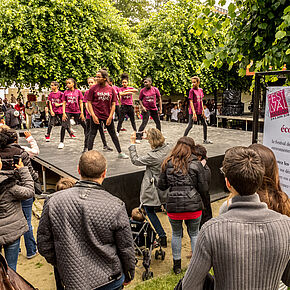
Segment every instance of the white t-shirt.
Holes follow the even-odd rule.
[[[172,113],[171,118],[172,119],[178,121],[178,114],[180,111],[180,109],[173,109],[175,108],[171,109],[171,115]]]

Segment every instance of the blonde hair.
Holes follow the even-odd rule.
[[[152,149],[163,146],[164,142],[165,144],[165,139],[160,130],[159,129],[151,128],[145,133],[147,133],[147,137],[148,141],[151,146]]]
[[[197,80],[198,83],[200,83],[200,78],[198,76],[194,76],[190,79],[194,79]]]

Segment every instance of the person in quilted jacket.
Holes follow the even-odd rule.
[[[81,179],[74,187],[54,193],[45,203],[39,225],[37,235],[38,248],[39,252],[48,262],[57,267],[60,278],[66,289],[92,290],[97,289],[122,289],[122,284],[126,285],[134,278],[135,268],[135,257],[132,234],[127,213],[123,202],[106,191],[102,186],[103,181],[106,175],[106,158],[95,149],[81,154],[78,169]]]

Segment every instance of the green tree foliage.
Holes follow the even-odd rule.
[[[41,87],[46,86],[53,80],[63,81],[70,76],[74,78],[83,85],[88,77],[96,74],[96,70],[104,66],[108,68],[111,75],[116,77],[123,71],[137,74],[138,59],[136,53],[137,37],[131,31],[126,21],[112,5],[108,0],[101,1],[87,0],[2,0],[0,6],[0,83],[8,85],[14,82],[23,85],[29,85],[33,87],[37,84]]]
[[[210,65],[214,56],[212,52],[214,48],[218,47],[224,40],[224,34],[223,27],[217,28],[216,26],[226,18],[222,15],[218,14],[207,8],[208,12],[208,16],[200,17],[204,6],[200,5],[195,1],[189,0],[186,0],[175,3],[169,2],[148,20],[141,23],[139,27],[139,32],[143,45],[140,69],[144,76],[150,75],[153,79],[154,84],[166,94],[176,94],[185,95],[187,90],[191,85],[190,77],[198,74],[201,78],[201,86],[205,89],[206,93],[211,93],[218,89],[223,89],[227,87],[241,87],[241,79],[237,77],[234,67],[230,73],[222,62],[217,64],[217,68],[202,65],[204,59],[209,58],[205,61]],[[204,25],[210,30],[205,34],[202,30]]]
[[[286,0],[239,0],[234,3],[231,3],[228,8],[228,17],[226,20],[227,25],[226,36],[224,42],[219,49],[215,49],[214,59],[216,63],[220,62],[228,64],[230,69],[233,64],[239,64],[239,74],[244,75],[246,71],[246,66],[253,60],[254,64],[253,69],[257,71],[267,70],[270,66],[274,69],[281,69],[284,64],[290,65],[290,52],[289,48],[290,32],[290,7]],[[203,26],[205,33],[209,32],[207,27]],[[205,67],[209,67],[209,62],[205,62]],[[221,0],[220,4],[224,4],[226,0]],[[226,22],[215,24],[222,25]],[[207,13],[204,9],[204,15]]]

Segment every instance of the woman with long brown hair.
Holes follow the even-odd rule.
[[[266,203],[268,206],[268,208],[280,213],[286,215],[290,217],[290,200],[286,193],[282,191],[280,184],[279,177],[279,171],[276,159],[274,154],[272,150],[265,146],[260,144],[253,144],[248,147],[255,151],[259,154],[264,163],[265,169],[265,174],[263,180],[262,186],[258,190],[257,192],[259,196],[261,201]]]
[[[182,228],[183,221],[184,219],[191,242],[191,247],[193,252],[198,233],[202,212],[202,200],[204,197],[208,186],[204,174],[204,170],[201,164],[196,157],[194,147],[195,147],[195,143],[193,139],[189,137],[180,138],[168,157],[164,161],[162,165],[162,171],[157,185],[159,189],[164,190],[169,189],[166,202],[167,208],[167,212],[172,229],[172,239],[173,269],[176,274],[181,273],[181,254]]]

